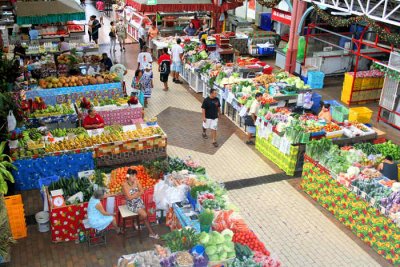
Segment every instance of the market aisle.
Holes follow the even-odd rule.
[[[230,199],[239,206],[242,214],[246,219],[249,225],[265,243],[268,249],[281,260],[284,266],[381,266],[376,261],[315,207],[300,194],[286,181],[272,183],[228,191]]]

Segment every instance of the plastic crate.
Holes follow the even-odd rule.
[[[336,106],[332,108],[331,107],[332,112],[332,116],[333,120],[337,121],[338,122],[343,122],[349,118],[349,109],[343,106]]]
[[[307,74],[308,81],[314,83],[323,83],[324,81],[325,74],[323,72],[319,71],[308,71]]]
[[[274,52],[274,48],[272,47],[258,47],[258,54],[263,55],[272,55]]]
[[[5,201],[6,208],[7,207],[9,207],[15,205],[21,205],[23,204],[22,197],[20,194],[18,195],[8,196],[4,197]]]
[[[310,82],[308,79],[307,84],[313,89],[323,89],[324,85],[324,83],[322,82]]]
[[[344,106],[335,100],[324,100],[323,102],[326,104],[330,104],[332,110],[333,107],[341,106],[344,107]]]
[[[358,107],[354,108],[350,108],[349,113],[349,121],[351,121],[363,123],[368,123],[370,122],[372,117],[373,111],[369,109],[366,107]]]

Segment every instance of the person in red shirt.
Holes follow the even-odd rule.
[[[171,58],[171,57],[168,53],[168,48],[166,47],[164,48],[163,49],[163,54],[159,57],[158,61],[159,67],[160,77],[160,81],[164,83],[164,91],[168,91],[168,79],[170,72],[170,67],[172,63]]]
[[[89,109],[88,114],[85,118],[83,122],[83,127],[86,129],[94,129],[103,128],[105,124],[104,125],[104,120],[99,114],[98,115],[94,109]]]
[[[104,24],[103,18],[104,16],[104,2],[100,0],[96,2],[96,7],[97,9],[100,13],[100,22],[103,26]]]
[[[191,20],[191,23],[193,23],[195,29],[198,30],[200,28],[201,24],[201,22],[198,18],[197,14],[195,14],[194,17],[195,18]]]

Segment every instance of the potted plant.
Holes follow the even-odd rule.
[[[4,200],[4,196],[8,191],[7,181],[14,183],[14,179],[10,171],[12,169],[16,169],[14,165],[12,165],[12,159],[7,155],[3,153],[6,143],[4,140],[0,145],[0,263],[10,261],[10,248],[11,244],[15,242],[12,237],[9,225],[7,212]]]
[[[213,221],[214,219],[214,213],[212,210],[208,209],[206,209],[206,210],[198,215],[198,219],[200,224],[200,228],[201,232],[209,232]]]

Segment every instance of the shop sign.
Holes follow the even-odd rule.
[[[282,23],[286,25],[290,25],[291,23],[291,12],[285,11],[279,9],[273,8],[272,10],[272,14],[271,19]]]
[[[147,0],[147,5],[157,5],[157,0]]]

